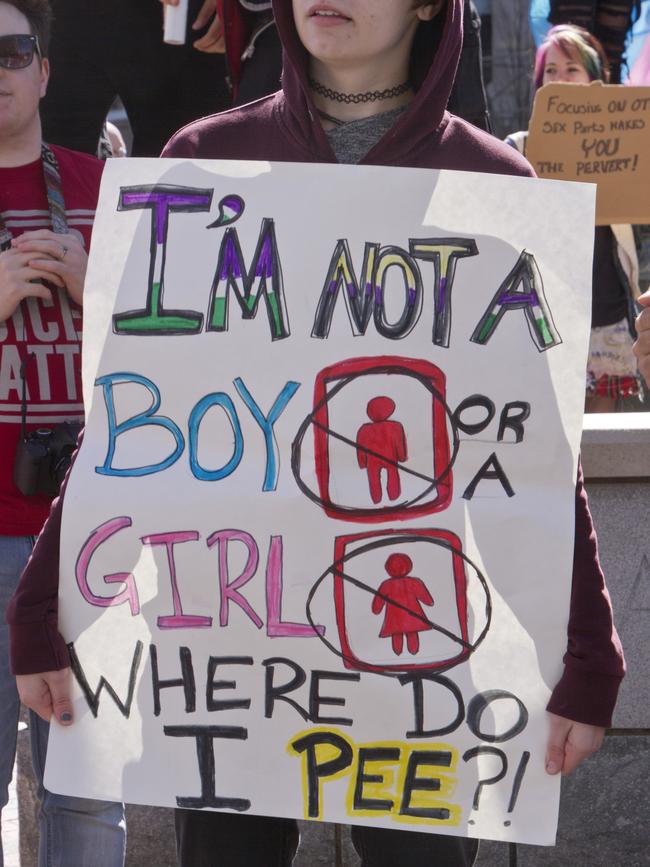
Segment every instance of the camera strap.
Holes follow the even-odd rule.
[[[24,441],[27,436],[26,426],[27,406],[27,395],[26,368],[28,364],[34,356],[34,353],[28,353],[27,357],[22,362],[20,369],[20,374],[22,383],[21,406],[21,435]]]
[[[67,234],[68,230],[60,171],[54,152],[46,143],[42,143],[41,150],[41,160],[52,229],[56,234]],[[8,229],[2,216],[0,213],[0,252],[3,252],[11,247],[12,234]]]
[[[0,252],[3,252],[11,247],[12,236],[6,226],[4,219],[0,212]]]
[[[61,177],[57,159],[53,151],[45,142],[41,144],[41,157],[43,172],[52,229],[56,234],[68,234],[68,229]],[[33,357],[34,353],[29,353],[21,364],[20,373],[22,384],[21,407],[21,433],[24,440],[26,436],[27,397],[26,368]],[[12,237],[1,214],[0,215],[0,253],[10,248]]]

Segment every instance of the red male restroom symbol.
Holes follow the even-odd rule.
[[[292,470],[298,487],[308,499],[322,507],[328,517],[363,523],[381,522],[389,519],[406,520],[444,510],[451,504],[453,489],[453,467],[459,448],[458,430],[446,401],[446,378],[441,369],[426,360],[389,356],[346,359],[320,371],[315,380],[313,410],[300,427],[292,445]],[[430,443],[428,455],[424,455],[417,467],[408,465],[408,434],[401,422],[390,417],[396,409],[394,401],[380,392],[386,387],[386,377],[390,377],[391,385],[399,388],[400,377],[420,386],[420,397],[416,408],[418,423],[423,424]],[[349,465],[339,461],[332,466],[330,448],[332,440],[347,446],[355,453],[355,464],[366,471],[370,494],[368,506],[335,500],[337,475],[349,471]],[[370,421],[351,431],[333,429],[330,424],[330,409],[335,409],[343,399],[349,385],[362,379],[369,382],[376,377],[375,394],[365,408]],[[310,464],[303,460],[303,444],[308,431],[312,431],[314,439],[314,465],[317,488],[310,486]],[[421,480],[421,487],[404,500],[401,491],[405,476]],[[382,493],[382,477],[386,474],[386,498]],[[410,407],[411,419],[415,407]]]
[[[433,628],[426,618],[422,605],[433,606],[434,601],[424,582],[420,578],[410,575],[413,565],[411,558],[402,553],[394,553],[389,556],[385,564],[385,568],[390,577],[382,582],[372,601],[372,612],[379,615],[385,606],[384,621],[378,637],[385,638],[390,637],[395,655],[402,655],[404,638],[406,638],[407,648],[411,655],[417,655],[420,646],[419,633]]]
[[[376,505],[382,501],[382,472],[386,473],[387,481],[386,485],[388,497],[391,501],[397,500],[401,493],[401,487],[399,463],[407,460],[408,455],[406,435],[401,422],[391,419],[396,407],[395,403],[390,397],[378,396],[369,401],[367,405],[367,414],[371,421],[362,425],[357,434],[357,456],[359,467],[367,471],[371,499]]]

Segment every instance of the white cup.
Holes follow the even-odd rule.
[[[168,44],[177,45],[185,44],[186,40],[186,34],[188,7],[188,0],[180,0],[180,3],[176,6],[165,5],[164,32],[164,42]]]

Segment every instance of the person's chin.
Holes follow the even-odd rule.
[[[340,41],[329,39],[320,39],[318,40],[311,40],[311,44],[306,45],[307,50],[311,56],[323,64],[334,64],[338,65],[343,64],[347,64],[351,61],[351,56],[356,56],[350,50],[350,44],[342,45]]]

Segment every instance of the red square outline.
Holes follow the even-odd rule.
[[[450,444],[447,429],[447,413],[445,403],[446,378],[444,373],[432,363],[419,359],[411,359],[395,356],[376,356],[342,361],[323,369],[316,378],[314,389],[314,421],[315,465],[320,497],[326,514],[330,517],[341,520],[368,523],[384,522],[388,520],[406,520],[444,510],[451,502],[453,491]],[[438,491],[435,499],[409,507],[390,509],[356,509],[344,510],[328,504],[329,499],[329,483],[330,473],[328,447],[329,416],[328,412],[327,383],[333,379],[362,375],[378,368],[387,369],[387,372],[418,376],[428,379],[441,399],[432,398],[433,471],[434,477],[437,466],[447,467],[447,472],[437,484]]]
[[[461,541],[457,535],[449,530],[431,529],[386,530],[377,532],[368,532],[336,537],[335,544],[333,577],[336,619],[343,661],[346,668],[375,672],[399,672],[416,670],[433,670],[458,664],[470,656],[470,647],[462,646],[458,655],[436,662],[389,665],[376,665],[359,660],[353,653],[347,636],[345,620],[345,578],[340,575],[337,565],[345,558],[347,544],[365,539],[382,538],[395,536],[397,543],[403,536],[420,536],[445,540],[451,546],[456,600],[461,637],[467,646],[469,643],[467,613],[467,579]]]

